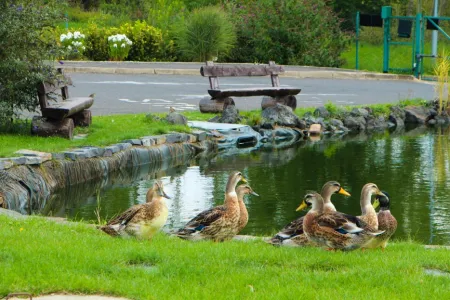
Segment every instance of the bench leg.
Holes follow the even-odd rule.
[[[264,96],[262,100],[261,105],[262,110],[263,110],[268,107],[274,106],[277,103],[285,105],[290,107],[294,110],[296,109],[297,105],[297,101],[295,96],[291,95],[287,96],[275,97],[265,96]]]
[[[230,97],[218,99],[212,99],[209,97],[204,97],[199,103],[199,107],[201,112],[204,113],[219,113],[223,111],[228,105],[233,105],[234,107],[235,103],[234,100]]]
[[[91,125],[92,121],[92,115],[90,110],[89,110],[86,109],[82,111],[71,116],[72,120],[73,118],[74,124],[75,126],[88,127]]]
[[[31,131],[32,135],[42,136],[43,137],[54,136],[58,136],[69,139],[73,138],[74,123],[71,118],[67,118],[60,121],[58,120],[52,120],[44,117],[36,116],[32,120],[31,127]]]

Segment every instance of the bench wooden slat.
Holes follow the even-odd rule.
[[[208,90],[209,95],[213,98],[222,98],[234,96],[238,97],[255,96],[265,96],[278,97],[292,95],[296,95],[300,93],[302,89],[296,88],[290,88],[270,87],[266,88],[260,87],[262,88],[253,88],[231,89],[212,89]]]
[[[235,65],[227,66],[229,65],[207,66],[209,65],[200,67],[200,72],[202,76],[232,77],[239,76],[264,76],[277,75],[284,72],[283,66],[273,65],[238,65],[240,66]]]
[[[57,76],[57,79],[53,82],[42,82],[38,87],[38,93],[43,94],[47,94],[52,93],[70,85],[72,85],[72,81],[70,77],[63,76]]]
[[[90,97],[75,97],[73,98],[67,99],[64,101],[59,101],[54,103],[50,103],[47,107],[42,109],[42,116],[58,120],[61,120],[76,113],[88,108],[92,106],[94,99]]]

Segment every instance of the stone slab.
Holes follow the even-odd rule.
[[[36,157],[40,157],[43,163],[44,162],[52,159],[52,154],[50,153],[37,151],[25,149],[22,149],[15,152],[17,154],[19,154],[23,156]]]
[[[11,167],[14,165],[12,161],[10,160],[12,159],[7,158],[4,158],[0,159],[0,170],[12,168]]]
[[[199,130],[192,130],[191,134],[192,133],[195,137],[196,135],[197,141],[197,142],[201,142],[205,140],[206,140],[207,136],[207,133],[205,131]]]
[[[142,143],[141,139],[130,139],[122,141],[122,143],[131,143],[129,144],[134,145],[138,146],[142,145]]]

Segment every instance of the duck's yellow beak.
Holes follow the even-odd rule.
[[[241,180],[239,180],[243,183],[248,183],[248,181],[242,176]]]
[[[303,200],[299,207],[296,209],[296,211],[300,211],[304,209],[308,206],[306,202]]]
[[[372,205],[375,210],[378,206],[379,208],[380,203],[378,199],[376,198],[373,203]]]
[[[388,197],[386,195],[379,190],[377,190],[379,191],[375,194],[379,196]]]
[[[340,194],[342,194],[346,196],[351,196],[351,194],[346,191],[341,187],[339,191],[337,192]]]

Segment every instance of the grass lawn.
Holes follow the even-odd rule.
[[[438,276],[428,275],[423,271],[428,268],[450,273],[450,255],[447,249],[427,250],[421,245],[410,242],[396,242],[389,245],[384,253],[379,250],[356,251],[347,253],[327,251],[315,248],[276,248],[261,241],[242,242],[236,241],[222,243],[204,242],[193,243],[159,233],[152,241],[141,241],[134,239],[116,239],[82,223],[59,224],[40,217],[33,217],[17,220],[0,215],[0,234],[2,241],[0,248],[0,298],[12,292],[29,292],[35,295],[56,292],[114,295],[137,299],[331,299],[450,299],[450,276]]]

